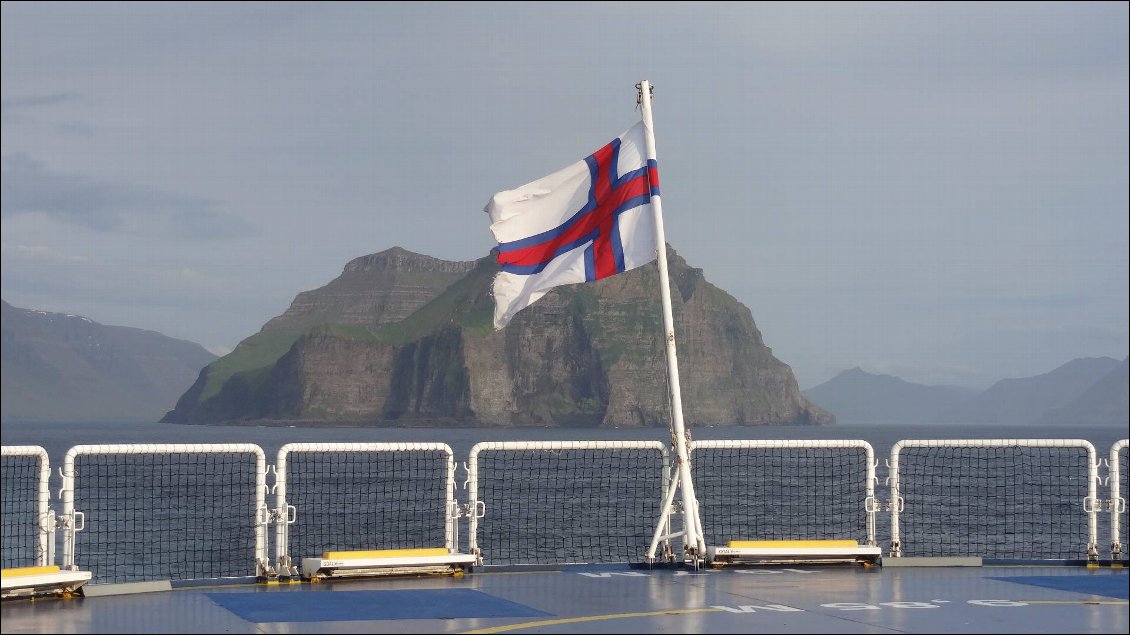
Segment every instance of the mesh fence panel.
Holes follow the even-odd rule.
[[[711,447],[696,441],[692,455],[692,471],[706,543],[710,545],[725,545],[728,540],[853,539],[864,545],[868,542],[867,512],[868,456],[864,447]]]
[[[290,451],[286,459],[286,501],[297,509],[296,522],[289,526],[288,551],[291,558],[314,557],[331,550],[401,549],[445,546],[447,483],[449,454],[441,450],[381,451]]]
[[[903,448],[898,459],[898,479],[904,507],[900,515],[901,544],[904,556],[980,556],[990,558],[1053,559],[1078,559],[1087,557],[1089,528],[1083,505],[1088,493],[1089,457],[1084,447],[912,447]]]
[[[256,499],[256,457],[249,453],[199,453],[179,452],[152,454],[135,453],[79,454],[74,459],[74,505],[84,515],[84,529],[76,534],[75,561],[80,569],[92,571],[94,583],[126,582],[157,579],[201,579],[255,575]]]
[[[616,447],[496,449],[472,450],[472,461],[477,462],[477,499],[485,504],[485,517],[478,520],[478,544],[486,565],[641,562],[649,545],[662,502],[665,455],[661,445],[634,447],[623,441]]]
[[[2,479],[2,501],[0,505],[2,512],[2,567],[6,569],[10,568],[34,566],[38,565],[38,550],[39,522],[38,499],[41,457],[30,454],[10,454],[6,451],[0,460]]]

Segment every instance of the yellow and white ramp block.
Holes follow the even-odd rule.
[[[14,568],[0,570],[0,586],[3,590],[0,594],[4,598],[36,596],[54,594],[64,595],[74,592],[91,579],[92,574],[88,571],[63,571],[56,565]]]
[[[452,553],[445,548],[423,548],[361,551],[325,551],[320,558],[302,558],[302,578],[314,580],[333,577],[365,577],[370,576],[461,573],[475,563],[475,555]]]
[[[876,563],[881,557],[881,550],[878,546],[861,545],[855,540],[736,540],[728,542],[726,547],[708,547],[708,558],[715,567],[731,564],[752,564],[836,562],[855,562]]]

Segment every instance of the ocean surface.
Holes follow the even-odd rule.
[[[47,450],[53,466],[60,466],[69,447],[81,444],[150,443],[253,443],[263,448],[270,464],[282,444],[297,442],[441,442],[452,447],[457,461],[465,460],[471,447],[481,441],[622,440],[649,440],[670,441],[667,430],[660,428],[395,428],[359,427],[216,426],[131,422],[75,423],[4,422],[0,430],[3,445],[39,445]],[[1127,427],[1063,426],[915,425],[911,426],[836,424],[827,426],[768,426],[692,427],[690,431],[694,439],[764,439],[768,440],[861,439],[870,442],[880,463],[896,442],[905,439],[955,439],[1037,438],[1082,439],[1092,442],[1101,458],[1106,457],[1112,444],[1128,435]]]

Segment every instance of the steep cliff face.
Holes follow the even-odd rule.
[[[685,418],[697,424],[733,424],[830,423],[833,419],[802,397],[790,368],[772,355],[755,324],[750,311],[731,296],[706,281],[701,270],[689,267],[681,257],[669,250],[669,267],[672,279],[672,299]],[[604,355],[611,384],[616,387],[609,399],[607,420],[618,424],[664,425],[668,422],[666,372],[659,302],[655,291],[659,284],[657,267],[653,265],[585,287],[576,288],[573,293],[582,297],[582,312]]]
[[[335,306],[358,306],[345,293],[328,292],[347,288],[340,280],[308,294],[316,301],[305,300],[270,324],[309,324],[284,353],[263,365],[230,374],[211,395],[194,386],[166,419],[183,422],[229,421],[242,419],[357,421],[384,425],[436,424],[598,426],[663,426],[670,420],[655,264],[589,285],[558,288],[518,315],[507,328],[495,333],[491,327],[490,280],[497,269],[491,256],[467,268],[459,280],[434,293],[431,298],[401,319],[392,322],[386,309],[381,322],[361,310],[348,316],[313,324],[314,316],[346,316]],[[833,417],[809,402],[800,393],[790,368],[775,358],[765,345],[749,310],[669,251],[685,418],[692,425],[832,423]],[[207,384],[207,368],[197,386]],[[336,305],[316,298],[335,298]]]

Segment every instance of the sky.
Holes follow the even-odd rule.
[[[1038,375],[1080,356],[1128,356],[1128,256],[1128,120],[1128,3],[562,3],[2,3],[0,19],[2,297],[17,307],[81,314],[100,322],[155,330],[224,353],[286,309],[296,294],[329,283],[350,259],[396,246],[454,261],[483,257],[494,244],[483,208],[489,198],[582,159],[639,120],[634,85],[643,78],[655,84],[654,117],[667,240],[689,263],[750,308],[767,344],[808,389],[853,366],[922,383],[985,386],[1001,378]]]

